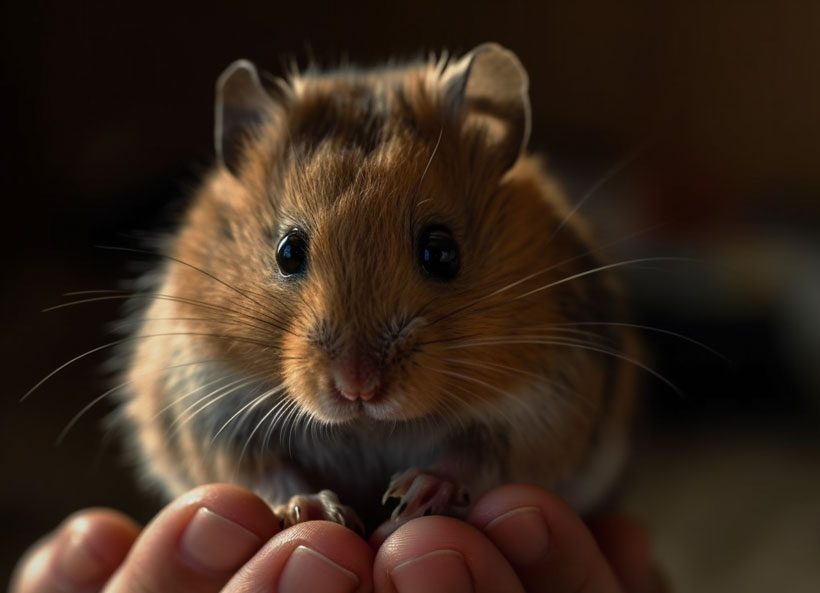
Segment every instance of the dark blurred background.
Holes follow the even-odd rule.
[[[653,367],[684,391],[683,398],[649,376],[646,409],[637,438],[635,459],[624,486],[621,505],[646,521],[655,534],[657,555],[679,591],[817,591],[820,584],[820,136],[820,3],[794,0],[729,1],[435,2],[233,2],[214,9],[204,3],[4,2],[1,15],[2,105],[3,279],[0,342],[4,389],[0,407],[0,525],[0,578],[4,581],[20,552],[72,511],[92,505],[111,505],[146,520],[160,504],[135,484],[116,438],[105,438],[101,420],[111,410],[104,402],[81,420],[58,448],[54,440],[73,415],[110,385],[103,352],[70,366],[21,404],[17,401],[33,383],[70,358],[107,341],[121,304],[102,302],[44,314],[41,309],[65,301],[64,291],[116,288],[146,266],[146,258],[98,249],[96,245],[140,246],[144,236],[169,229],[212,158],[212,103],[215,77],[234,59],[246,56],[271,73],[280,75],[289,61],[332,64],[344,59],[364,64],[446,48],[461,52],[490,39],[514,49],[530,73],[534,123],[531,149],[542,152],[577,200],[622,164],[582,207],[609,240],[641,233],[609,250],[613,258],[684,256],[698,261],[630,267],[626,274],[638,323],[688,335],[723,353],[728,361],[663,332],[645,332]]]

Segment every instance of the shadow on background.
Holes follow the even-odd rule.
[[[700,262],[630,269],[627,274],[638,322],[693,337],[724,353],[729,362],[664,333],[646,333],[654,367],[685,392],[684,399],[648,377],[648,409],[624,496],[625,504],[655,529],[659,555],[682,591],[773,590],[809,591],[820,582],[815,560],[820,550],[820,456],[817,442],[820,392],[820,4],[807,1],[572,3],[420,2],[339,3],[237,3],[217,11],[196,4],[143,2],[130,8],[102,2],[5,3],[2,9],[2,158],[4,285],[0,310],[4,390],[0,428],[2,464],[0,574],[6,575],[23,549],[76,508],[109,504],[146,520],[160,504],[136,486],[117,440],[103,436],[104,403],[89,413],[56,449],[53,441],[74,414],[111,384],[102,369],[103,353],[71,365],[21,405],[16,400],[37,380],[75,355],[113,339],[108,331],[121,312],[119,303],[101,302],[43,314],[40,309],[63,302],[63,292],[114,287],[146,268],[137,256],[100,250],[95,245],[139,246],[144,235],[167,231],[211,160],[212,85],[223,67],[240,56],[277,75],[292,61],[376,63],[390,56],[408,57],[445,48],[461,52],[490,39],[514,49],[530,72],[534,120],[532,149],[543,152],[572,195],[580,198],[638,146],[646,147],[596,192],[583,209],[609,239],[642,233],[611,250],[612,257],[688,256]]]

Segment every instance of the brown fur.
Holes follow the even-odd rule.
[[[140,335],[167,334],[140,340],[132,355],[127,377],[132,383],[124,409],[149,472],[172,495],[204,482],[234,481],[254,488],[274,504],[303,489],[332,488],[363,507],[375,506],[374,494],[409,463],[427,464],[471,486],[476,494],[504,480],[523,480],[549,486],[571,482],[605,432],[623,433],[630,417],[634,392],[623,360],[571,344],[539,344],[536,340],[573,341],[629,354],[629,338],[621,328],[563,326],[573,322],[622,320],[620,297],[612,279],[602,272],[562,283],[562,279],[600,265],[589,251],[593,240],[577,215],[559,230],[569,211],[565,199],[538,159],[522,155],[511,169],[492,149],[487,129],[450,110],[441,91],[441,65],[434,63],[391,69],[296,76],[269,115],[265,126],[246,142],[238,176],[218,167],[204,181],[169,248],[154,299],[140,320]],[[374,354],[384,379],[379,398],[365,413],[334,398],[328,367],[334,356],[355,342]],[[422,274],[416,259],[416,239],[424,225],[447,224],[460,244],[461,270],[453,283],[433,282]],[[309,236],[309,272],[297,279],[279,277],[275,260],[276,245],[285,232],[296,225]],[[205,398],[215,388],[253,377],[249,383],[213,401]],[[275,403],[294,413],[279,422],[265,439]],[[281,385],[281,392],[252,404],[255,396]]]

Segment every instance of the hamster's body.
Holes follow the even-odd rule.
[[[530,125],[526,75],[511,52],[485,44],[461,59],[383,69],[304,74],[280,84],[276,98],[260,86],[253,67],[239,62],[220,79],[217,130],[218,166],[208,175],[167,248],[165,262],[152,279],[127,368],[128,391],[122,408],[147,474],[171,496],[202,483],[228,481],[250,487],[278,508],[288,522],[319,516],[346,522],[348,510],[320,489],[330,489],[371,523],[377,519],[381,492],[403,497],[394,517],[399,521],[427,512],[448,512],[467,503],[463,489],[475,496],[500,483],[521,480],[560,490],[582,511],[601,499],[620,468],[634,395],[630,353],[633,341],[622,324],[621,298],[613,280],[597,260],[589,234],[537,160],[523,154]]]

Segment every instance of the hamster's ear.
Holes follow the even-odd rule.
[[[265,121],[271,115],[274,101],[261,84],[255,67],[249,60],[239,60],[232,63],[219,77],[216,84],[215,123],[215,146],[218,162],[236,176],[238,171],[240,157],[244,142],[251,136],[257,126]]]
[[[449,65],[442,74],[442,82],[444,86],[445,101],[462,117],[462,125],[466,128],[477,126],[483,129],[491,149],[497,151],[502,159],[505,170],[511,166],[526,147],[529,139],[531,124],[531,112],[528,90],[529,83],[527,73],[514,53],[495,43],[487,43],[479,46],[456,62]]]

